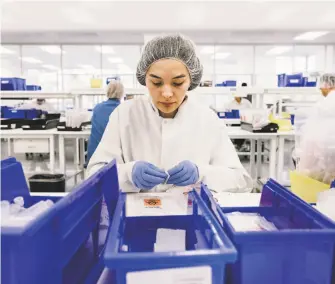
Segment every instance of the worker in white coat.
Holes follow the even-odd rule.
[[[49,113],[55,113],[56,111],[53,105],[48,102],[44,99],[38,99],[27,102],[19,107],[21,109],[36,109],[48,112]]]
[[[333,117],[335,111],[334,107],[335,103],[335,73],[326,73],[321,76],[320,79],[319,85],[322,95],[316,104],[311,108],[306,110],[302,109],[298,110],[295,115],[295,121],[296,133],[297,137],[295,141],[296,146],[292,154],[293,162],[295,166],[300,157],[305,154],[301,146],[303,140],[308,139],[309,135],[315,135],[314,128],[317,128],[320,133],[320,126],[323,126],[319,122],[324,118],[329,117]],[[328,129],[324,130],[328,132]],[[313,145],[311,148],[315,148]]]
[[[142,190],[160,191],[170,187],[179,187],[190,186],[201,181],[207,184],[210,189],[217,191],[230,191],[241,192],[250,190],[252,185],[250,177],[241,164],[226,131],[215,114],[208,108],[190,100],[186,92],[192,90],[198,86],[202,76],[203,68],[195,52],[194,43],[180,35],[169,35],[152,39],[145,47],[137,67],[136,75],[139,83],[147,87],[149,92],[150,96],[124,102],[112,113],[101,141],[92,157],[88,166],[89,176],[114,159],[117,161],[119,182],[122,190],[128,192],[138,192]]]
[[[335,96],[335,73],[328,73],[323,75],[322,74],[320,81],[320,88],[322,93],[324,97],[326,97],[331,96],[329,95]]]
[[[252,106],[251,102],[247,99],[240,97],[236,97],[224,108],[229,111],[232,110],[239,110],[248,109],[252,108]],[[241,87],[247,87],[247,85],[246,83],[242,83]]]

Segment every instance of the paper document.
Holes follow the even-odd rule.
[[[168,193],[162,192],[160,193],[156,192],[151,193],[131,193],[127,194],[126,205],[126,217],[137,216],[151,216],[174,215],[187,215],[188,209],[188,195],[181,192],[172,192]]]

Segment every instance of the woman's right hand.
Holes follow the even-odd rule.
[[[168,176],[166,172],[147,162],[141,161],[139,161],[134,164],[132,171],[132,176],[133,182],[136,187],[140,189],[144,189],[149,190],[158,185],[159,184],[164,183],[166,179]]]

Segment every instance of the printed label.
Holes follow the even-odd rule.
[[[157,198],[148,198],[144,199],[144,205],[145,207],[154,208],[160,208],[162,206],[162,202],[161,199]]]

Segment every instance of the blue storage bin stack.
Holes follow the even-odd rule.
[[[0,89],[4,91],[22,91],[26,90],[26,79],[13,77],[15,78],[1,78],[1,87]]]
[[[35,91],[42,90],[42,87],[38,85],[27,85],[26,88],[27,91]]]
[[[28,207],[42,200],[50,199],[56,202],[54,206],[24,227],[2,227],[1,238],[1,266],[2,270],[1,283],[15,284],[28,283],[43,283],[54,284],[69,283],[73,284],[86,283],[85,279],[90,278],[90,272],[94,270],[99,262],[99,228],[102,197],[102,191],[100,180],[102,176],[112,174],[111,169],[116,167],[114,162],[104,168],[78,186],[64,198],[58,198],[46,196],[31,196],[23,172],[22,165],[13,158],[10,158],[1,162],[1,199],[11,201],[17,196],[24,196],[25,206]]]
[[[189,193],[193,203],[193,211],[190,215],[178,216],[153,216],[127,217],[125,208],[126,194],[121,194],[116,208],[112,225],[110,229],[104,258],[106,267],[113,272],[114,280],[114,284],[123,284],[127,283],[127,278],[131,276],[136,276],[132,273],[149,271],[152,273],[164,270],[168,273],[173,269],[208,267],[211,271],[209,276],[212,284],[224,284],[226,264],[236,261],[236,253],[235,249],[225,234],[217,221],[196,192]],[[154,252],[154,244],[156,240],[156,233],[159,228],[186,230],[186,251],[168,252]],[[127,245],[127,251],[122,250]],[[156,279],[157,284],[160,279]]]
[[[281,74],[277,75],[278,79],[278,87],[303,87],[303,76],[302,72],[297,74],[290,75],[286,74]]]
[[[228,283],[239,284],[269,283],[274,284],[290,284],[305,283],[324,284],[332,283],[332,270],[334,257],[335,237],[334,225],[331,221],[283,187],[271,179],[263,188],[260,207],[221,208],[217,205],[213,197],[206,187],[202,188],[202,196],[205,201],[212,209],[221,223],[224,230],[233,242],[238,251],[238,261],[228,267]],[[274,223],[279,231],[247,232],[236,232],[225,214],[234,211],[252,213],[257,213]]]

